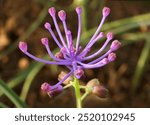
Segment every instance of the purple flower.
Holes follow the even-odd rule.
[[[62,92],[63,91],[63,87],[60,85],[59,84],[56,88],[52,88],[52,86],[51,86],[47,83],[46,82],[41,85],[41,90],[45,92],[51,97],[55,96]]]
[[[112,40],[114,36],[112,32],[107,33],[106,38],[106,40],[100,49],[94,53],[90,54],[88,53],[92,50],[92,46],[99,40],[103,37],[105,36],[103,32],[100,32],[102,26],[106,18],[109,14],[110,13],[110,9],[108,7],[104,7],[102,13],[102,19],[96,31],[84,48],[80,46],[81,26],[81,17],[82,9],[79,7],[76,8],[76,12],[78,17],[78,27],[77,40],[73,42],[71,31],[67,28],[66,19],[66,15],[65,11],[62,10],[58,12],[58,16],[59,18],[62,22],[64,29],[65,34],[65,38],[63,37],[61,32],[60,31],[56,18],[56,11],[54,7],[50,7],[48,11],[52,18],[57,32],[58,33],[59,39],[57,39],[52,29],[51,28],[51,24],[47,22],[43,25],[49,32],[58,46],[60,51],[55,54],[53,54],[51,50],[50,50],[48,38],[43,38],[42,37],[41,42],[45,47],[47,51],[50,56],[54,61],[45,60],[40,58],[38,58],[28,52],[27,48],[28,48],[26,43],[24,42],[20,42],[19,45],[20,50],[29,57],[39,62],[52,65],[62,65],[67,67],[70,71],[63,79],[53,86],[48,85],[47,83],[43,83],[41,89],[49,93],[53,93],[54,90],[62,90],[60,89],[60,85],[70,76],[74,74],[74,76],[78,79],[80,79],[84,74],[84,69],[88,69],[99,68],[104,66],[110,62],[114,61],[116,59],[116,55],[114,52],[119,48],[121,44],[118,40],[114,40],[110,46],[107,52],[103,54],[100,57],[100,55]]]

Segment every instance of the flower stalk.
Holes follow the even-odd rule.
[[[82,104],[81,97],[80,88],[79,81],[75,76],[74,78],[74,86],[76,99],[76,108],[82,108]]]

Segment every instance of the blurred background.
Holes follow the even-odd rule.
[[[66,71],[66,67],[58,67],[35,62],[26,56],[18,49],[17,45],[20,40],[28,42],[30,52],[39,57],[42,57],[48,59],[47,53],[45,49],[40,43],[40,39],[43,37],[48,37],[51,42],[51,48],[56,54],[57,48],[50,34],[44,29],[43,24],[47,21],[51,22],[53,30],[56,33],[52,20],[47,11],[49,7],[54,6],[58,11],[62,9],[67,12],[67,24],[69,28],[73,33],[73,38],[76,38],[77,30],[77,16],[74,10],[76,6],[81,6],[83,10],[82,17],[83,30],[82,31],[81,41],[82,45],[85,45],[93,34],[101,19],[101,13],[104,6],[111,8],[111,13],[103,26],[102,30],[106,33],[110,31],[115,34],[115,39],[118,39],[122,44],[121,48],[117,51],[117,60],[102,68],[85,71],[86,77],[81,80],[85,83],[94,78],[98,78],[109,91],[109,98],[101,99],[92,94],[87,97],[83,103],[83,107],[150,107],[150,0],[137,0],[139,1],[131,0],[0,0],[0,107],[25,107],[26,105],[29,107],[75,107],[75,97],[73,88],[66,89],[63,93],[54,98],[50,98],[40,90],[41,83],[46,81],[54,84],[58,82],[58,76],[61,70]],[[98,49],[101,44],[100,41],[93,49]],[[61,31],[63,31],[62,23],[58,20]]]

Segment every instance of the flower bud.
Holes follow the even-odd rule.
[[[83,69],[79,68],[75,71],[75,75],[77,79],[80,79],[84,74],[84,73]]]
[[[100,83],[98,79],[94,78],[95,79],[91,79],[90,82],[89,80],[86,86],[88,87],[92,87],[93,88],[95,86],[100,85]]]
[[[100,37],[104,37],[105,33],[104,35],[104,32],[100,32],[99,35]]]
[[[47,39],[49,38],[43,38],[42,37],[41,42],[43,45],[48,45],[49,40]]]
[[[116,58],[116,54],[115,53],[111,53],[108,55],[108,59],[110,63],[111,62],[115,60]]]
[[[64,59],[63,53],[61,52],[57,52],[55,55],[56,58],[60,59]]]
[[[67,73],[63,71],[62,70],[58,76],[58,80],[61,81],[67,74]],[[71,76],[70,76],[62,83],[65,85],[69,84],[71,82],[69,81],[73,81],[73,77]]]
[[[46,82],[41,85],[41,90],[45,92],[49,92],[51,89],[50,90],[51,86]]]
[[[119,47],[120,49],[121,44],[118,40],[114,40],[111,45],[110,48],[112,51],[116,51]]]
[[[51,27],[50,23],[46,22],[44,25],[44,26],[46,29],[50,29]]]
[[[106,17],[110,14],[110,9],[111,8],[105,7],[103,9],[103,16]]]
[[[77,14],[79,14],[79,16],[82,12],[82,8],[81,7],[77,7],[76,10]]]
[[[67,20],[66,19],[66,14],[64,10],[62,10],[58,12],[58,15],[61,21]]]
[[[26,43],[21,41],[20,43],[19,41],[19,46],[18,46],[21,51],[25,53],[25,51],[26,53],[28,48]]]
[[[110,32],[108,33],[107,34],[107,39],[112,40],[114,36],[115,35],[111,32]]]
[[[67,52],[65,47],[63,47],[60,49],[60,53],[61,52],[64,54]]]
[[[104,32],[100,32],[95,39],[99,39],[103,37],[104,37]]]
[[[54,7],[52,7],[48,9],[49,14],[53,17],[55,16],[56,11]]]
[[[94,86],[92,92],[94,94],[101,98],[106,98],[108,95],[108,91],[105,87],[101,85],[96,85],[98,86]]]

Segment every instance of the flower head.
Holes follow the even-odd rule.
[[[41,42],[45,47],[47,51],[50,56],[54,61],[44,60],[45,59],[38,58],[28,52],[27,48],[27,44],[24,42],[20,42],[19,45],[20,50],[28,56],[33,59],[37,61],[52,65],[62,65],[67,67],[70,71],[70,72],[63,77],[63,79],[53,86],[51,86],[47,83],[42,84],[41,89],[46,92],[52,95],[56,92],[62,90],[62,88],[61,84],[70,76],[74,74],[74,78],[75,76],[79,80],[84,74],[84,69],[88,69],[99,68],[104,66],[110,62],[115,61],[116,57],[115,51],[119,48],[121,44],[118,40],[114,40],[110,46],[109,50],[107,52],[100,56],[100,55],[108,45],[114,37],[114,36],[112,32],[108,32],[106,36],[106,40],[103,45],[99,49],[99,50],[94,53],[90,54],[88,53],[92,50],[92,46],[105,35],[104,33],[100,31],[103,24],[106,18],[110,13],[110,9],[108,7],[104,7],[102,13],[102,19],[97,29],[85,47],[81,47],[80,45],[81,27],[81,17],[82,9],[79,7],[76,8],[76,12],[78,17],[78,28],[77,39],[75,42],[72,38],[72,33],[68,28],[66,22],[66,14],[64,10],[59,11],[58,14],[60,21],[62,21],[62,24],[64,28],[65,34],[65,39],[63,36],[58,25],[56,18],[56,10],[54,7],[50,7],[48,11],[52,18],[57,32],[59,37],[59,39],[55,36],[53,31],[51,28],[51,24],[47,22],[43,25],[48,31],[51,35],[55,42],[58,46],[60,51],[55,54],[53,54],[51,50],[50,50],[48,38],[43,38],[42,37]],[[94,89],[94,93],[96,89],[97,92],[97,87]]]

